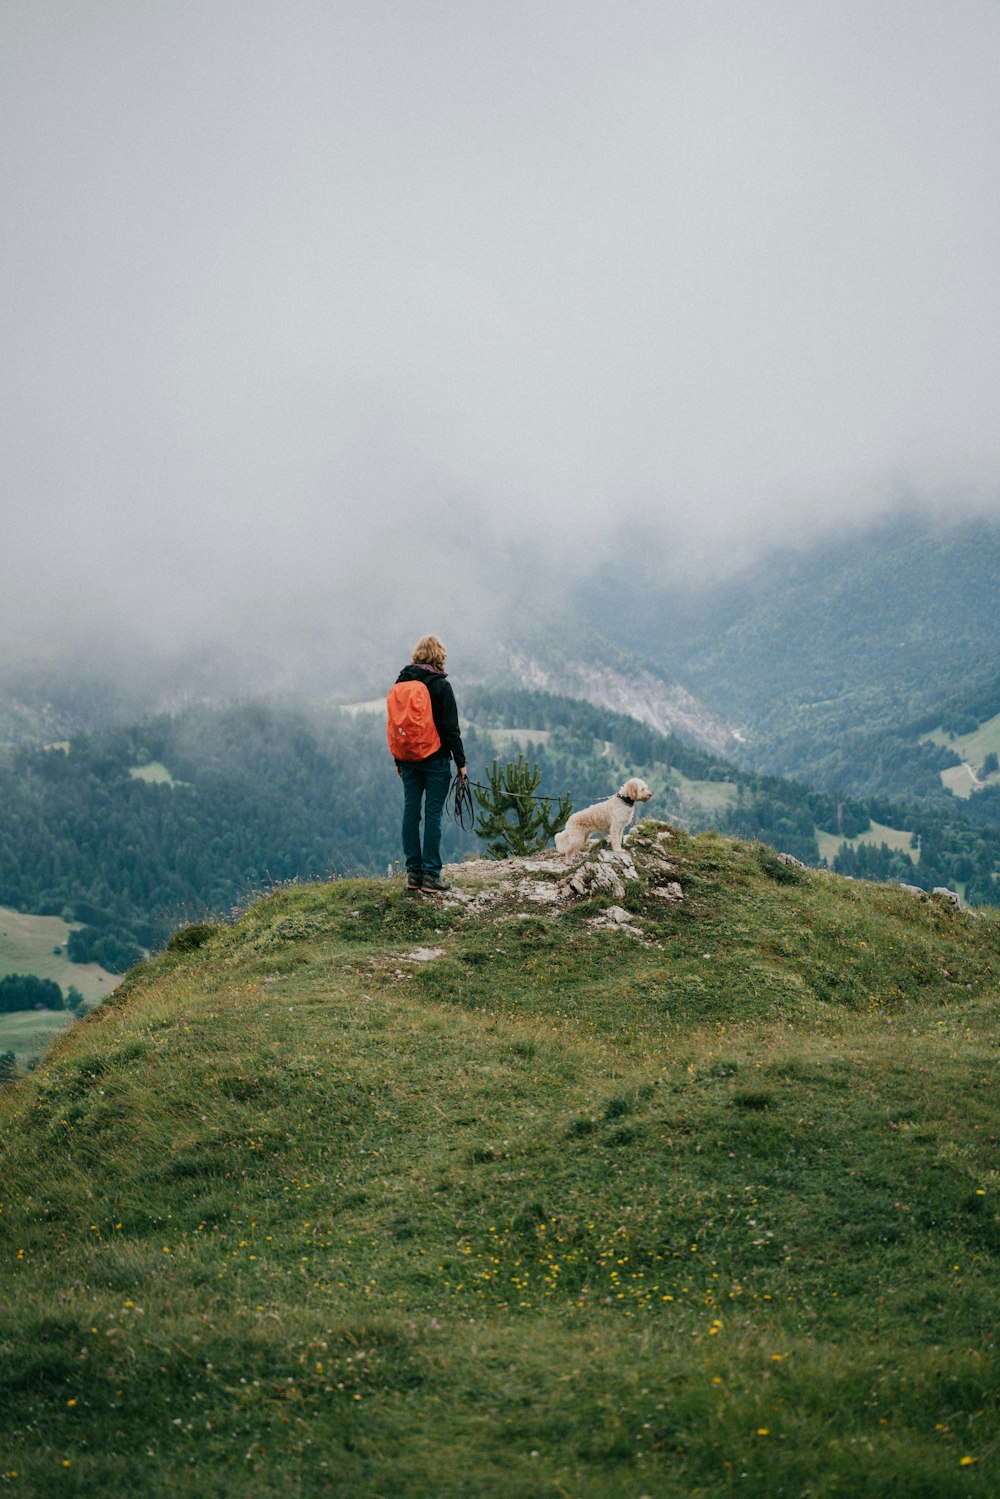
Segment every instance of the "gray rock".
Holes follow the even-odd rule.
[[[610,895],[617,900],[624,900],[625,892],[624,882],[616,870],[610,863],[598,860],[585,862],[566,882],[566,887],[577,894],[583,896],[601,893]]]

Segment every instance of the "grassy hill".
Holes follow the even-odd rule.
[[[761,846],[645,824],[629,865],[578,860],[577,894],[556,858],[465,866],[448,901],[407,898],[396,881],[347,880],[275,890],[228,925],[184,929],[0,1101],[3,1182],[0,1376],[8,1396],[3,1480],[30,1494],[473,1496],[879,1495],[995,1494],[1000,1453],[995,1355],[998,1235],[995,1089],[1000,912],[962,913],[945,901],[802,869]]]

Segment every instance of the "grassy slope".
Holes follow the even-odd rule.
[[[1000,714],[996,714],[973,732],[963,735],[950,735],[940,728],[925,736],[932,742],[954,750],[977,774],[988,753],[1000,753]],[[941,773],[942,782],[959,796],[970,796],[972,788],[966,773],[961,766]],[[986,784],[995,784],[1000,777],[996,772],[987,777]]]
[[[722,813],[736,806],[738,790],[735,782],[725,781],[693,780],[679,771],[672,770],[667,800],[673,800],[671,793],[675,787],[679,814],[682,819],[693,814],[704,816]]]
[[[111,992],[120,979],[96,964],[76,964],[69,961],[65,949],[66,938],[72,927],[57,917],[30,916],[7,907],[0,907],[0,976],[16,973],[51,979],[60,984],[65,994],[73,984],[90,1003],[98,1003]],[[30,1058],[43,1055],[56,1035],[73,1023],[74,1016],[68,1012],[20,1011],[0,1015],[0,1052],[14,1051],[21,1065]]]
[[[134,766],[129,769],[129,774],[132,778],[140,780],[150,784],[174,786],[178,784],[167,767],[157,761],[138,766]]]
[[[995,1346],[998,1237],[995,1088],[1000,912],[974,916],[896,889],[790,870],[768,852],[717,837],[676,835],[668,847],[685,903],[664,908],[648,871],[626,897],[648,940],[588,927],[599,901],[554,913],[514,892],[493,908],[473,910],[410,900],[386,881],[350,881],[273,893],[194,953],[170,952],[133,973],[117,996],[56,1046],[46,1065],[2,1100],[4,1303],[0,1374],[14,1398],[3,1471],[24,1493],[128,1491],[154,1495],[664,1496],[697,1494],[946,1496],[998,1491]],[[424,963],[406,955],[431,946],[444,954]]]
[[[873,821],[867,831],[850,839],[818,829],[816,831],[817,841],[821,858],[831,865],[841,847],[846,843],[848,847],[855,849],[863,845],[878,847],[884,844],[890,848],[906,853],[914,863],[920,862],[918,852],[911,847],[912,831],[903,829],[898,829]]]
[[[939,728],[925,736],[933,742],[954,749],[963,759],[978,767],[990,752],[1000,752],[1000,713],[981,724],[970,734],[952,735]]]
[[[20,1068],[41,1058],[48,1050],[55,1038],[72,1025],[76,1018],[74,1012],[41,1010],[21,1010],[0,1014],[0,1053],[13,1052]]]
[[[57,981],[65,993],[72,984],[92,1003],[104,999],[119,981],[119,975],[111,974],[97,963],[79,964],[70,962],[66,954],[66,941],[71,930],[79,929],[80,923],[69,925],[59,917],[28,915],[8,907],[0,907],[0,976],[15,973],[28,974]]]

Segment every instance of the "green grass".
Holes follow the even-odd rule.
[[[711,815],[729,810],[737,804],[738,789],[735,782],[691,779],[675,769],[671,773],[670,779],[679,815],[682,819],[697,815]]]
[[[552,738],[552,731],[540,728],[490,728],[477,726],[478,732],[483,738],[488,740],[496,754],[506,754],[523,753],[531,746],[547,745]]]
[[[898,829],[872,821],[868,830],[849,839],[817,829],[816,834],[821,859],[831,866],[835,857],[845,842],[852,850],[864,844],[878,847],[885,843],[889,848],[903,852],[916,864],[919,860],[919,851],[911,847],[912,832],[904,829]]]
[[[72,984],[91,1002],[95,1003],[106,997],[119,981],[119,976],[109,973],[96,963],[78,964],[70,962],[65,951],[69,933],[81,924],[68,924],[59,917],[28,915],[7,907],[0,907],[0,977],[11,973],[28,974],[58,982],[65,993]]]
[[[784,867],[757,845],[678,833],[665,847],[685,902],[665,908],[647,851],[625,899],[645,941],[587,925],[604,901],[537,907],[514,884],[471,909],[412,900],[387,881],[350,881],[273,892],[231,927],[200,931],[129,975],[117,996],[56,1045],[45,1065],[0,1101],[3,1180],[0,1376],[10,1398],[4,1471],[13,1491],[174,1495],[548,1496],[588,1499],[706,1494],[954,1496],[998,1491],[995,1320],[998,1260],[996,1069],[1000,913],[971,914],[902,891]]]
[[[178,784],[166,766],[159,762],[149,762],[139,766],[130,767],[129,772],[130,777],[151,784],[164,784],[172,787]]]
[[[13,1051],[20,1066],[24,1066],[29,1060],[41,1058],[55,1039],[76,1019],[73,1013],[65,1011],[41,1011],[31,1010],[0,1014],[0,1053]]]
[[[977,778],[974,768],[965,763],[959,766],[949,767],[939,772],[940,779],[943,786],[957,796],[963,799],[970,799],[976,787]]]
[[[987,755],[991,752],[1000,754],[1000,713],[982,724],[972,733],[954,736],[950,735],[940,728],[936,729],[926,736],[929,741],[952,749],[978,772]],[[990,783],[998,779],[995,775],[989,778]]]

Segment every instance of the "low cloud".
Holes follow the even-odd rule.
[[[6,565],[0,620],[8,652],[122,648],[195,649],[206,641],[281,662],[375,655],[425,629],[500,631],[525,599],[547,597],[628,548],[651,573],[723,572],[780,541],[798,543],[906,504],[955,513],[1000,509],[1000,371],[995,352],[1000,211],[991,176],[1000,141],[992,66],[1000,33],[996,6],[875,0],[829,7],[772,0],[758,6],[553,0],[548,6],[313,2],[118,7],[39,0],[0,13],[0,71],[12,123],[4,148],[2,468]]]

